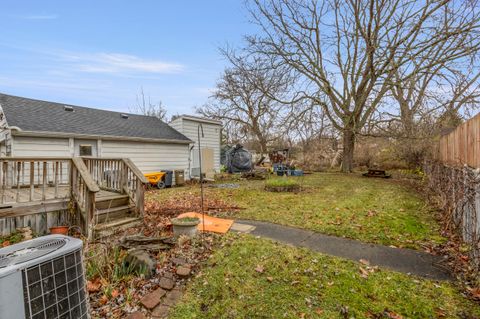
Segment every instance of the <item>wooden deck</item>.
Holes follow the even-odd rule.
[[[70,201],[71,190],[70,186],[64,185],[57,188],[53,187],[45,187],[45,198],[43,198],[44,192],[42,188],[35,188],[34,193],[33,200],[30,200],[30,189],[25,188],[15,189],[6,189],[3,195],[3,204],[0,204],[0,210],[3,209],[13,207],[19,207],[24,206],[23,204],[31,205],[37,203],[35,202],[42,203],[44,202],[49,203],[56,201]],[[97,200],[116,195],[119,193],[105,190],[100,190],[96,195]]]
[[[143,175],[129,159],[81,158],[0,158],[0,235],[7,235],[19,227],[30,226],[35,233],[42,234],[48,232],[48,228],[57,225],[77,225],[89,238],[93,238],[96,227],[105,226],[112,222],[117,222],[121,219],[127,217],[134,219],[143,216],[144,186],[147,182]]]

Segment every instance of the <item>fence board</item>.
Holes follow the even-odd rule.
[[[442,136],[439,141],[438,151],[436,153],[437,160],[450,165],[467,165],[471,167],[478,168],[480,167],[480,113],[474,117],[458,126],[455,130],[446,135]]]

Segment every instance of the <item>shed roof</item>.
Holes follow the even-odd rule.
[[[179,115],[174,117],[174,121],[177,120],[187,120],[196,122],[212,124],[217,125],[222,125],[222,123],[221,121],[208,118],[201,117],[183,114],[184,115]]]
[[[188,138],[157,118],[149,116],[116,112],[72,105],[13,96],[0,93],[0,103],[9,127],[17,127],[20,131],[35,132],[53,132],[70,134],[74,135],[108,137],[137,138],[159,140],[167,140],[190,143]]]

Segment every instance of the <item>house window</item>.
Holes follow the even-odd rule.
[[[80,145],[79,148],[79,152],[80,156],[92,156],[92,146],[90,145]]]

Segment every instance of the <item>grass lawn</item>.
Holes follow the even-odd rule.
[[[438,234],[438,226],[433,217],[433,212],[416,192],[392,180],[362,177],[358,174],[318,173],[301,177],[294,177],[305,189],[299,193],[277,193],[265,191],[265,181],[241,181],[238,189],[207,188],[206,196],[218,197],[244,208],[233,214],[225,213],[225,216],[244,219],[252,219],[299,227],[337,236],[343,236],[363,241],[418,249],[422,243],[437,243],[443,240]],[[197,186],[158,191],[150,195],[150,199],[160,200],[177,195],[180,200],[185,193],[200,192]]]
[[[190,285],[180,304],[176,306],[170,318],[414,318],[473,318],[480,315],[480,307],[463,298],[457,289],[449,283],[439,283],[381,269],[369,273],[367,265],[279,244],[247,235],[227,235],[224,246],[214,254],[202,272]]]

